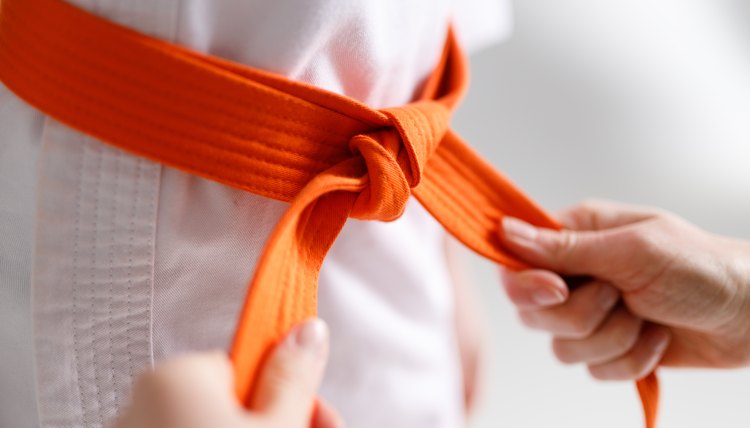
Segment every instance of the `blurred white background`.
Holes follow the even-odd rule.
[[[598,197],[659,206],[675,212],[710,231],[750,239],[750,1],[742,0],[520,0],[515,2],[515,33],[509,41],[473,56],[473,87],[454,124],[462,135],[544,206],[553,211],[585,198]],[[546,336],[523,329],[499,287],[494,267],[477,259],[477,288],[491,325],[494,352],[483,397],[471,428],[500,427],[640,427],[643,423],[633,385],[593,382],[582,367],[566,367],[555,362]],[[750,370],[725,371],[662,370],[663,400],[660,427],[750,427]]]

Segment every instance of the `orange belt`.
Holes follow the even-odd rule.
[[[295,324],[316,314],[317,278],[322,261],[348,217],[387,221],[399,218],[410,195],[414,195],[449,232],[479,254],[516,270],[527,267],[499,245],[499,225],[502,215],[512,215],[539,226],[557,229],[561,226],[482,159],[449,129],[449,117],[467,86],[468,66],[451,30],[440,63],[424,85],[417,100],[405,106],[375,110],[357,101],[276,75],[189,50],[111,23],[59,0],[0,0],[0,80],[20,97],[48,115],[76,129],[129,152],[229,186],[291,203],[266,244],[241,313],[231,353],[236,372],[236,392],[242,403],[249,404],[258,369],[266,353]],[[658,383],[654,374],[637,383],[649,428],[654,426],[658,397]]]

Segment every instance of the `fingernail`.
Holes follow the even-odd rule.
[[[504,217],[502,221],[502,225],[505,236],[509,239],[519,241],[534,241],[539,233],[536,228],[528,223],[512,217]]]
[[[295,344],[304,351],[317,356],[323,354],[327,346],[328,334],[328,326],[321,320],[316,318],[304,322],[297,330],[295,334]]]
[[[603,309],[608,310],[616,303],[619,298],[619,294],[616,289],[608,285],[603,284],[599,292],[599,300],[600,304]]]
[[[663,328],[659,328],[659,330],[655,331],[649,341],[648,346],[650,346],[652,350],[655,354],[661,354],[669,343],[670,337],[670,333]]]
[[[542,306],[549,306],[559,304],[565,300],[565,296],[563,292],[559,290],[555,289],[547,288],[538,288],[532,292],[532,297],[534,302]]]

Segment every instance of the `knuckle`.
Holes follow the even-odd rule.
[[[519,319],[523,325],[529,328],[537,329],[539,325],[538,315],[529,311],[519,311],[518,314]]]
[[[586,198],[577,205],[577,209],[585,213],[591,213],[599,211],[607,203],[602,200],[594,198]]]
[[[555,338],[552,342],[552,349],[553,353],[557,359],[561,363],[570,365],[579,362],[574,356],[570,349],[569,344],[565,342]]]
[[[629,272],[624,277],[626,283],[641,284],[652,282],[668,270],[670,265],[675,260],[670,255],[670,248],[676,247],[668,242],[672,239],[672,234],[657,225],[653,225],[634,228],[623,233],[623,248],[627,249],[629,256],[619,268],[623,272]],[[641,268],[634,269],[635,265]]]
[[[568,332],[574,339],[584,339],[589,337],[597,330],[597,324],[593,318],[581,312],[577,312],[567,317],[567,326]]]
[[[517,305],[521,305],[526,302],[527,298],[526,297],[527,292],[518,278],[514,277],[504,277],[502,281],[504,291],[513,304]]]
[[[635,227],[623,233],[623,244],[627,247],[634,248],[643,254],[652,254],[656,253],[662,240],[662,227]]]
[[[638,359],[632,356],[629,356],[623,360],[622,367],[623,365],[622,372],[623,379],[628,380],[632,380],[644,377],[647,371],[647,368],[643,360]]]
[[[623,372],[627,380],[634,380],[643,378],[653,369],[653,365],[658,361],[655,356],[653,351],[643,352],[633,352],[631,351],[623,361]]]
[[[556,317],[547,310],[542,309],[540,310],[522,310],[518,312],[519,318],[522,324],[528,328],[549,333],[555,333],[556,329],[553,326],[557,324]]]
[[[634,316],[624,309],[619,309],[613,315],[610,322],[612,326],[609,330],[608,335],[608,340],[611,347],[620,354],[624,354],[634,348],[638,341],[641,331],[642,321]]]
[[[604,369],[600,366],[596,365],[587,365],[587,369],[589,373],[594,379],[602,381],[610,381],[614,379],[610,371]]]
[[[588,199],[580,202],[564,210],[560,215],[563,219],[567,219],[567,225],[576,229],[581,228],[590,223],[590,216],[594,210],[593,208],[596,200]]]
[[[664,209],[656,207],[652,207],[650,210],[653,219],[659,223],[672,224],[679,223],[683,221],[680,217],[673,213]]]
[[[612,348],[617,355],[621,355],[626,353],[632,349],[636,344],[638,339],[638,335],[633,333],[629,331],[620,331],[612,334],[611,343]]]
[[[587,365],[587,370],[592,378],[602,381],[607,379],[603,377],[601,372],[602,371],[598,370],[597,366],[591,365]]]
[[[584,210],[588,209],[589,208],[594,204],[596,203],[596,199],[588,197],[582,200],[577,204],[577,208]]]
[[[574,251],[577,245],[577,233],[567,230],[560,232],[559,239],[555,240],[552,246],[552,254],[557,258],[560,263],[564,263],[572,252]]]
[[[716,365],[734,368],[735,367],[747,367],[750,363],[750,347],[744,346],[737,346],[719,353],[721,355],[712,355],[712,360],[716,361]]]

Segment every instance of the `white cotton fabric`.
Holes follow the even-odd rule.
[[[0,85],[0,344],[0,427],[102,427],[115,418],[127,399],[134,376],[159,361],[189,351],[227,348],[248,283],[267,236],[285,209],[285,204],[222,186],[130,155],[82,135],[33,110]],[[461,376],[454,335],[451,288],[443,254],[443,231],[415,200],[410,202],[403,217],[392,223],[349,221],[320,272],[319,313],[331,326],[333,352],[320,394],[334,405],[351,427],[453,427],[462,425]],[[449,21],[454,20],[464,44],[475,49],[502,36],[508,30],[507,7],[502,1],[402,0],[243,0],[74,0],[76,4],[109,19],[159,37],[354,97],[376,108],[408,103],[439,57]]]

